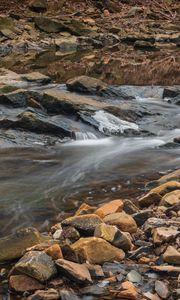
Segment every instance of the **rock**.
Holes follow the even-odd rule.
[[[147,292],[143,294],[146,298],[146,299],[153,300],[161,300],[159,296],[156,294],[152,294],[151,292]]]
[[[110,214],[114,213],[121,212],[123,208],[123,201],[121,200],[113,200],[108,203],[103,205],[95,211],[95,215],[96,213],[100,218],[104,219],[103,218]]]
[[[180,190],[175,190],[171,192],[164,195],[160,203],[160,205],[168,206],[172,206],[176,204],[180,203]]]
[[[167,182],[170,181],[175,181],[180,182],[180,169],[179,169],[177,170],[176,170],[168,174],[163,176],[155,182],[159,183],[157,184],[162,184]]]
[[[180,271],[180,267],[178,267],[170,265],[164,265],[162,266],[152,266],[151,268],[152,270],[157,272],[164,273],[179,275]]]
[[[61,300],[80,300],[80,298],[76,295],[74,291],[70,290],[62,289],[60,292]]]
[[[134,49],[137,49],[145,51],[158,51],[161,49],[150,42],[146,41],[141,41],[139,40],[135,42],[134,45]]]
[[[29,82],[34,82],[40,84],[44,84],[44,85],[49,83],[50,81],[51,83],[51,78],[48,76],[42,74],[38,72],[32,72],[27,74],[21,75],[22,80],[25,80]]]
[[[139,205],[142,207],[147,207],[153,204],[159,204],[160,201],[162,197],[158,193],[150,192],[149,193],[139,199],[138,200]]]
[[[150,210],[144,210],[139,212],[138,212],[132,215],[132,216],[134,219],[136,223],[140,228],[152,214],[152,211]]]
[[[60,243],[63,244],[69,244],[73,243],[79,239],[80,238],[80,234],[79,233],[74,227],[71,226],[67,226],[63,228],[59,237]]]
[[[180,89],[177,87],[167,87],[169,88],[164,88],[163,94],[163,98],[173,98],[180,95]]]
[[[89,271],[86,266],[82,264],[78,264],[73,262],[62,259],[58,259],[56,262],[57,268],[59,273],[64,276],[68,277],[69,279],[79,283],[92,282],[92,280]]]
[[[170,264],[179,265],[180,265],[180,252],[175,249],[174,247],[170,246],[168,246],[168,247],[163,255],[163,260],[168,263]]]
[[[86,266],[88,269],[92,278],[95,279],[99,279],[104,278],[105,275],[104,274],[102,267],[99,265],[86,264]]]
[[[149,218],[145,223],[143,226],[143,228],[146,234],[151,234],[152,230],[156,228],[163,227],[169,227],[171,226],[179,228],[180,226],[180,221],[172,220],[157,218]]]
[[[164,283],[164,282],[157,280],[155,282],[155,290],[158,295],[163,299],[167,299],[168,298],[170,294],[167,284]]]
[[[11,106],[15,108],[19,107],[23,107],[27,105],[28,101],[33,95],[37,95],[37,93],[35,91],[34,93],[23,89],[17,89],[13,91],[8,93],[0,94],[0,103],[7,106]]]
[[[127,281],[125,282],[123,282],[121,286],[121,290],[117,295],[117,299],[126,299],[137,300],[138,298],[138,293],[135,287],[131,282]]]
[[[129,281],[133,283],[140,283],[142,281],[142,277],[139,273],[134,270],[130,271],[127,275],[128,282]]]
[[[71,37],[61,37],[57,39],[55,39],[55,43],[57,50],[58,50],[62,52],[67,52],[76,51],[78,47],[79,46],[77,37],[73,36],[69,36]]]
[[[31,252],[27,252],[16,264],[15,263],[14,270],[27,275],[41,282],[45,282],[46,281],[52,277],[57,273],[55,265],[51,257],[46,254],[46,253],[38,251],[29,251]]]
[[[95,285],[88,286],[81,289],[80,290],[80,294],[82,295],[86,295],[98,297],[102,297],[104,295],[108,294],[106,288],[102,287],[99,287],[99,286],[95,284]]]
[[[142,257],[150,254],[151,256],[153,253],[153,246],[151,245],[147,246],[142,246],[135,250],[130,252],[129,254],[129,258],[133,260],[138,259]]]
[[[137,206],[129,200],[126,200],[122,203],[124,203],[123,209],[127,214],[131,215],[139,212],[139,210]]]
[[[22,293],[28,291],[34,291],[39,289],[43,289],[45,288],[41,283],[34,279],[28,276],[24,275],[11,275],[9,279],[9,285],[10,289],[11,289],[17,292],[18,293]]]
[[[151,192],[157,193],[161,195],[162,196],[163,196],[168,193],[172,191],[180,189],[180,182],[174,181],[169,181],[151,190]]]
[[[85,203],[82,203],[81,205],[76,212],[75,215],[79,215],[90,214],[94,213],[96,211],[97,207],[91,206]]]
[[[31,10],[39,13],[47,11],[48,7],[48,5],[47,0],[32,0],[29,5],[29,7]]]
[[[153,231],[153,240],[154,244],[159,244],[167,242],[176,238],[180,232],[178,231],[177,227],[169,226],[171,227],[163,227],[155,228]]]
[[[51,246],[46,249],[45,252],[47,255],[51,256],[53,260],[57,260],[58,259],[63,258],[62,252],[60,246],[57,244],[55,244]]]
[[[68,218],[61,223],[63,227],[64,226],[72,226],[76,228],[76,229],[84,234],[93,234],[95,229],[97,225],[102,223],[102,221],[100,217],[94,214],[89,214],[85,215],[75,216]]]
[[[56,300],[60,299],[60,295],[59,294],[57,290],[56,292],[56,290],[52,288],[50,289],[43,291],[45,290],[39,290],[37,291],[32,295],[27,298],[27,300]]]
[[[25,253],[26,249],[43,241],[43,238],[38,231],[34,228],[25,228],[27,229],[22,229],[17,231],[13,234],[0,239],[0,250],[1,248],[0,255],[0,262],[8,261],[11,260],[19,258]]]
[[[105,262],[117,260],[117,261],[121,261],[125,256],[124,251],[113,246],[111,244],[104,240],[100,238],[94,237],[91,237],[87,238],[82,238],[76,242],[72,245],[72,249],[76,252],[78,256],[80,261],[85,262],[83,261],[87,261],[92,264],[102,264]]]
[[[103,219],[104,222],[108,224],[117,226],[120,230],[131,233],[135,233],[137,230],[137,225],[133,218],[129,215],[124,212],[120,212],[122,213],[117,213],[111,214],[107,216]]]
[[[116,247],[121,249],[125,251],[125,252],[129,251],[132,247],[131,239],[129,238],[127,234],[120,231],[116,226],[108,225],[104,223],[97,225],[95,229],[94,236],[97,237],[101,238],[109,242]]]

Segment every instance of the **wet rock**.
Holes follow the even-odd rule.
[[[100,217],[94,214],[89,214],[85,215],[75,216],[68,218],[62,222],[62,226],[72,226],[76,228],[76,229],[84,234],[93,234],[95,229],[97,225],[102,223],[102,221]]]
[[[22,79],[27,81],[30,82],[41,84],[49,84],[47,83],[51,82],[51,78],[50,77],[45,75],[38,72],[32,72],[27,74],[21,75],[21,77]]]
[[[26,106],[28,101],[34,95],[38,93],[36,93],[30,92],[26,90],[20,89],[15,89],[17,90],[8,93],[2,94],[0,94],[0,103],[4,105],[16,107],[22,107]]]
[[[139,212],[138,212],[132,215],[132,216],[134,219],[136,223],[140,228],[152,214],[152,211],[150,210],[144,210]]]
[[[103,239],[109,242],[113,245],[125,251],[125,252],[129,251],[132,247],[131,239],[129,238],[127,233],[124,233],[119,230],[118,229],[116,226],[108,225],[104,223],[101,224],[96,226],[94,234],[95,237],[98,237]]]
[[[28,276],[24,275],[11,275],[9,279],[9,285],[10,289],[11,289],[17,292],[18,293],[22,293],[26,291],[34,291],[36,290],[45,288],[41,283],[34,279]]]
[[[160,203],[160,205],[168,206],[172,206],[176,204],[180,203],[180,190],[175,190],[171,192],[164,195]]]
[[[167,87],[169,88],[165,88],[163,92],[163,98],[173,98],[180,95],[180,89],[177,87]]]
[[[155,286],[155,290],[158,295],[163,299],[167,299],[168,298],[170,294],[167,284],[164,283],[164,282],[157,280],[156,279]]]
[[[151,190],[153,192],[158,193],[162,196],[163,196],[168,193],[172,191],[180,189],[180,182],[174,181],[171,181],[167,182]]]
[[[87,282],[92,282],[92,280],[89,271],[85,265],[81,264],[79,264],[62,259],[58,259],[56,262],[57,268],[59,273],[67,277],[71,280],[81,283]]]
[[[75,215],[79,215],[90,214],[94,213],[96,211],[97,207],[91,206],[85,203],[82,203],[81,205],[76,212]]]
[[[83,261],[87,261],[92,264],[102,264],[105,262],[117,260],[117,261],[121,261],[125,256],[124,251],[113,246],[111,244],[104,240],[100,238],[94,237],[91,237],[87,238],[82,238],[76,242],[72,245],[72,249],[76,252],[78,256],[80,261],[85,262]]]
[[[28,252],[16,263],[14,267],[14,271],[19,271],[17,272],[23,273],[41,282],[45,282],[46,281],[52,277],[57,273],[55,265],[51,257],[46,254],[46,253],[38,251],[32,251]]]
[[[124,203],[123,209],[127,214],[132,215],[139,212],[139,210],[137,206],[129,200],[125,200]]]
[[[32,0],[29,5],[29,7],[31,10],[39,13],[47,11],[48,7],[48,5],[47,0]]]
[[[96,214],[101,218],[103,219],[105,217],[110,214],[114,213],[121,212],[123,208],[123,201],[121,200],[113,200],[108,203],[103,205],[96,210],[95,213]]]
[[[40,290],[36,291],[35,293],[27,298],[27,300],[58,300],[60,297],[59,292],[52,288],[51,289],[45,290],[46,291]]]
[[[145,51],[158,51],[161,49],[150,42],[146,41],[141,41],[139,40],[135,42],[134,45],[134,49],[137,49]]]
[[[162,197],[158,193],[150,192],[149,193],[139,199],[138,200],[139,205],[142,207],[147,207],[153,204],[158,204],[160,201]]]
[[[156,181],[158,185],[165,183],[169,181],[175,181],[180,182],[180,169],[174,171],[170,173],[167,173],[169,174],[163,176],[159,179]]]
[[[57,238],[59,239],[61,244],[69,244],[73,243],[79,239],[80,238],[80,234],[79,233],[75,228],[71,226],[66,226],[68,227],[64,227],[61,232],[60,236]]]
[[[57,260],[58,259],[63,258],[62,252],[60,246],[57,244],[55,244],[51,246],[46,249],[45,252],[47,255],[51,256],[53,260]]]
[[[120,212],[122,213],[114,213],[107,216],[103,219],[104,222],[110,225],[113,225],[117,226],[120,230],[131,233],[135,233],[137,230],[137,225],[133,218],[129,215],[124,212]]]
[[[133,283],[140,283],[142,281],[142,277],[139,273],[134,270],[130,271],[127,275],[128,282],[129,281]]]
[[[0,262],[2,262],[12,260],[20,257],[25,253],[26,249],[43,241],[43,238],[38,231],[34,228],[25,228],[27,229],[22,229],[17,231],[13,234],[6,237],[0,239],[0,250],[1,248],[0,255]]]
[[[128,299],[137,300],[138,298],[138,293],[135,287],[131,282],[127,281],[125,282],[123,282],[121,286],[121,291],[117,294],[117,298],[120,299]]]
[[[163,227],[155,228],[153,231],[153,240],[154,244],[160,244],[165,242],[169,242],[171,240],[175,239],[178,235],[180,233],[177,228],[178,227],[174,227],[170,226],[171,227]]]
[[[171,264],[180,265],[180,252],[175,249],[174,247],[170,246],[168,246],[168,247],[163,255],[163,260],[168,263]]]

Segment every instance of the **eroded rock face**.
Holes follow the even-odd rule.
[[[102,219],[98,216],[94,214],[88,214],[86,215],[74,216],[67,219],[62,222],[62,225],[65,226],[72,226],[76,228],[78,230],[85,234],[93,234],[95,229],[97,225],[102,223]]]
[[[66,276],[70,279],[79,283],[92,282],[92,280],[89,271],[86,266],[82,264],[78,264],[67,260],[61,259],[60,259],[56,261],[57,268],[59,273],[65,276]]]
[[[110,214],[114,213],[121,212],[123,208],[123,201],[121,200],[113,200],[108,203],[103,205],[96,210],[95,213],[96,214],[101,218],[103,219],[105,217]]]
[[[22,229],[13,234],[8,236],[1,239],[0,240],[0,250],[1,248],[0,255],[0,262],[2,262],[12,260],[20,257],[25,253],[26,249],[35,245],[38,244],[43,241],[43,238],[38,231],[34,228],[25,228],[27,229]]]
[[[26,291],[33,291],[41,289],[45,288],[44,287],[44,285],[43,285],[38,281],[28,276],[24,275],[11,275],[9,279],[9,283],[10,289],[11,289],[19,293],[22,293]]]
[[[16,264],[15,263],[14,270],[27,275],[41,282],[45,282],[46,281],[55,275],[56,275],[57,271],[54,263],[51,257],[45,253],[44,252],[36,251],[29,251],[31,252],[27,252]]]
[[[180,252],[173,247],[172,246],[168,246],[168,247],[163,255],[163,257],[164,261],[170,264],[179,265],[180,265]]]
[[[125,251],[125,252],[129,251],[132,247],[132,243],[130,238],[127,233],[124,233],[119,230],[118,229],[116,226],[108,225],[104,223],[101,224],[96,226],[95,233],[94,231],[94,236],[97,237],[101,238],[109,242],[116,247],[121,249]]]
[[[131,233],[135,233],[137,230],[137,225],[134,219],[129,215],[124,212],[120,212],[122,213],[117,213],[111,214],[107,216],[103,219],[104,222],[108,224],[117,226],[120,230]]]
[[[109,243],[106,241],[100,238],[94,237],[91,237],[87,238],[82,238],[76,242],[72,245],[72,249],[76,252],[78,256],[80,261],[84,262],[87,261],[92,264],[103,264],[104,262],[115,261],[113,260],[121,261],[125,256],[125,255],[124,251],[113,246]]]

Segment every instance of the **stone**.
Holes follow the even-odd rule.
[[[80,300],[80,299],[75,293],[73,290],[69,290],[63,289],[60,291],[61,300]]]
[[[95,229],[94,236],[97,237],[101,238],[109,242],[116,247],[121,249],[125,251],[125,252],[129,251],[132,247],[132,245],[130,237],[128,237],[128,234],[121,232],[117,227],[112,225],[108,225],[104,223],[100,223],[102,224],[97,225]]]
[[[88,268],[83,264],[79,264],[63,259],[58,259],[56,262],[57,269],[60,274],[69,278],[69,279],[79,283],[83,283],[88,282],[86,283],[91,283],[92,281]]]
[[[21,75],[22,80],[25,80],[29,82],[34,82],[40,84],[47,84],[51,82],[51,78],[50,77],[45,75],[38,72],[32,72],[30,73],[26,73],[28,74]]]
[[[163,205],[169,207],[167,206],[172,206],[176,204],[180,204],[180,190],[175,190],[171,192],[166,194],[162,197],[162,199],[160,203],[160,205]]]
[[[147,207],[153,204],[159,204],[160,201],[162,197],[158,193],[150,192],[149,193],[139,199],[138,198],[138,202],[141,208],[142,207]]]
[[[62,37],[55,39],[55,43],[57,50],[58,50],[62,52],[69,52],[76,51],[78,47],[78,41],[77,37],[73,36],[69,36],[71,37]]]
[[[142,277],[139,273],[134,270],[131,270],[127,275],[128,282],[129,281],[133,283],[140,283],[142,281]]]
[[[1,248],[0,255],[0,262],[3,262],[19,258],[25,253],[26,249],[35,245],[43,241],[43,238],[38,231],[34,228],[25,228],[27,229],[22,229],[15,232],[15,233],[0,239],[0,250]]]
[[[91,206],[85,203],[82,203],[81,205],[76,212],[75,215],[76,215],[91,214],[95,212],[97,208],[98,207]]]
[[[139,212],[139,208],[131,201],[130,200],[126,200],[122,203],[124,203],[123,210],[124,211],[128,214],[131,215]]]
[[[168,246],[168,247],[164,253],[163,256],[163,260],[168,263],[170,264],[179,265],[180,265],[180,252],[173,247],[172,246]]]
[[[29,7],[31,10],[39,13],[47,11],[48,7],[48,5],[47,0],[32,0],[29,5]]]
[[[175,181],[180,182],[180,169],[178,169],[170,173],[167,173],[169,174],[163,176],[155,182],[159,183],[157,184],[162,184],[167,182],[170,181]]]
[[[163,94],[163,98],[173,98],[179,95],[180,95],[180,89],[177,87],[166,87],[168,88],[164,88]]]
[[[155,300],[161,300],[159,296],[156,294],[152,294],[151,292],[147,292],[143,294],[146,298],[144,299]]]
[[[74,227],[70,226],[67,226],[63,228],[59,237],[59,238],[61,245],[64,244],[69,244],[73,243],[79,239],[80,238],[80,234],[79,233]]]
[[[156,46],[156,45],[152,43],[147,41],[142,41],[139,40],[135,41],[134,45],[134,49],[138,49],[144,51],[159,51],[160,49],[160,48]]]
[[[28,291],[33,291],[46,288],[41,283],[34,279],[28,276],[24,275],[11,275],[9,279],[9,285],[10,289],[16,291],[18,293],[22,293]]]
[[[155,283],[155,290],[158,295],[163,299],[167,299],[168,298],[170,294],[167,284],[162,281],[156,280]]]
[[[96,210],[95,213],[96,214],[101,218],[103,219],[105,217],[110,214],[114,213],[121,212],[123,208],[123,201],[118,199],[119,200],[115,200],[111,201],[110,202],[103,205]]]
[[[17,89],[13,91],[8,93],[2,94],[0,94],[0,103],[7,106],[11,106],[15,108],[19,107],[23,107],[27,105],[27,103],[31,96],[34,94],[29,91],[22,89]]]
[[[104,278],[105,275],[104,274],[102,267],[99,265],[93,265],[88,263],[87,265],[86,263],[86,266],[88,269],[90,273],[91,277],[91,278],[96,279],[100,279]]]
[[[38,251],[29,251],[31,252],[27,252],[16,264],[15,263],[14,270],[27,275],[43,283],[55,275],[56,275],[57,271],[54,263],[51,257],[46,254],[46,253]]]
[[[153,271],[165,273],[174,274],[178,274],[179,276],[180,271],[180,267],[175,266],[171,265],[164,265],[160,266],[152,266],[151,268]]]
[[[124,212],[119,212],[121,213],[114,213],[107,216],[103,219],[104,222],[108,224],[117,226],[120,230],[131,233],[135,233],[137,230],[137,225],[134,219],[129,215]]]
[[[179,228],[180,226],[180,221],[176,220],[166,219],[158,218],[152,217],[154,218],[150,218],[144,223],[143,228],[143,229],[146,234],[147,235],[151,234],[152,230],[156,229],[154,228],[165,227],[169,227],[171,226]]]
[[[138,298],[138,293],[135,287],[131,282],[127,281],[126,281],[121,284],[121,290],[117,295],[117,299],[126,299],[137,300]]]
[[[180,189],[180,182],[174,181],[169,181],[151,190],[151,192],[157,193],[161,195],[162,196],[163,196],[168,193],[172,191]]]
[[[60,295],[59,295],[58,291],[54,290],[56,289],[51,288],[47,290],[39,290],[37,291],[32,295],[27,298],[27,300],[56,300],[60,299]]]
[[[83,215],[70,217],[66,219],[61,223],[63,227],[64,226],[72,226],[76,228],[79,231],[85,234],[93,234],[95,229],[97,225],[102,223],[102,221],[100,217],[95,214],[86,214],[88,215]]]
[[[162,243],[169,242],[169,241],[174,239],[179,235],[180,231],[178,231],[177,227],[169,226],[171,227],[163,227],[155,228],[153,231],[153,240],[154,244],[158,244],[157,245]]]
[[[113,246],[111,244],[104,240],[100,238],[94,237],[91,237],[87,238],[82,238],[80,239],[71,246],[73,250],[77,253],[78,256],[80,261],[83,262],[87,261],[91,264],[100,264],[100,265],[106,262],[116,261],[120,261],[124,259],[125,255],[124,251]]]
[[[152,211],[147,209],[148,210],[144,210],[136,213],[131,216],[134,218],[134,219],[137,225],[137,226],[141,227],[152,214]]]
[[[62,252],[60,247],[59,244],[55,244],[51,246],[46,249],[45,252],[47,255],[51,256],[53,260],[57,260],[58,259],[63,258]]]

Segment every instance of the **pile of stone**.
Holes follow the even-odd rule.
[[[66,299],[92,299],[106,295],[110,295],[111,299],[153,300],[168,299],[179,299],[180,295],[179,277],[180,271],[180,169],[156,182],[157,186],[137,200],[137,206],[130,200],[117,199],[96,207],[83,203],[73,216],[66,218],[60,223],[53,226],[48,235],[43,235],[33,228],[23,229],[10,236],[0,239],[0,263],[11,262],[11,269],[1,267],[0,274],[2,283],[8,281],[10,292],[20,295],[21,299],[35,300]]]

